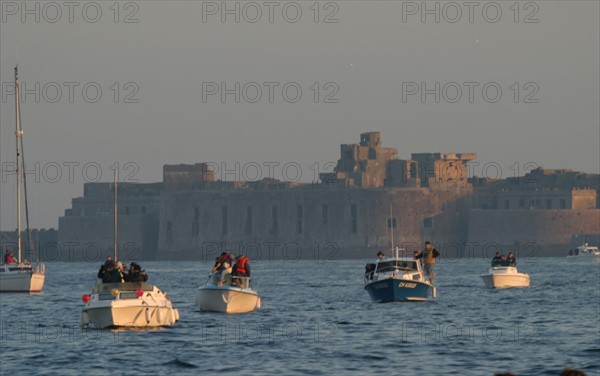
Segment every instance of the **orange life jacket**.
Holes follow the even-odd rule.
[[[240,274],[246,275],[247,274],[246,265],[248,263],[249,259],[248,257],[243,257],[237,261],[235,267],[236,272]]]

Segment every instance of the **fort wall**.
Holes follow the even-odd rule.
[[[468,242],[473,245],[480,244],[496,243],[504,250],[511,248],[520,248],[520,252],[527,246],[527,256],[565,256],[570,248],[572,236],[576,234],[598,234],[600,230],[600,209],[564,210],[522,210],[518,209],[508,210],[487,210],[475,209],[470,211],[469,216]]]

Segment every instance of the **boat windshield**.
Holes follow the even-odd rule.
[[[121,291],[132,291],[134,292],[141,288],[145,291],[152,291],[154,286],[151,284],[140,282],[127,282],[125,283],[108,283],[98,284],[93,287],[92,293],[103,293],[110,292],[114,289]]]
[[[379,262],[377,265],[377,272],[380,273],[388,272],[392,272],[396,270],[417,270],[416,261],[404,260],[392,260],[390,261]]]
[[[505,267],[509,266],[513,267],[517,265],[516,264],[515,262],[510,262],[507,260],[492,260],[491,265],[493,267]]]

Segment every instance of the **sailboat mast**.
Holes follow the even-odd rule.
[[[15,107],[16,119],[15,123],[16,131],[15,129],[16,143],[16,161],[17,183],[17,237],[18,257],[18,261],[22,262],[22,245],[21,222],[21,177],[22,173],[20,159],[20,147],[21,143],[20,140],[23,134],[20,125],[20,89],[18,77],[18,66],[15,66],[14,70],[15,74]]]
[[[118,170],[119,169],[115,168],[114,173],[114,260],[116,261],[118,258]]]

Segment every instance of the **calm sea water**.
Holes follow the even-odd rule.
[[[557,375],[566,366],[583,370],[588,375],[600,375],[600,263],[567,260],[563,257],[522,260],[519,269],[532,275],[532,288],[496,291],[486,289],[478,276],[487,270],[488,261],[482,260],[441,261],[437,266],[438,298],[434,302],[373,304],[363,289],[362,275],[366,259],[331,262],[297,261],[258,261],[252,263],[256,284],[262,297],[262,309],[251,314],[229,315],[199,312],[194,305],[195,289],[205,278],[210,265],[205,262],[146,262],[141,265],[150,273],[150,280],[167,292],[180,312],[181,319],[174,327],[150,331],[120,331],[80,329],[81,294],[89,292],[99,265],[95,263],[48,263],[45,291],[38,295],[0,294],[0,375],[38,374],[218,374],[387,374],[432,375],[452,374],[485,375],[509,371],[519,375]]]

